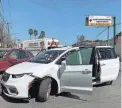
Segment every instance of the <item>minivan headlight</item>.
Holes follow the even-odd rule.
[[[12,78],[20,78],[24,76],[24,74],[19,74],[15,75],[12,75]]]
[[[28,75],[31,76],[33,74],[31,73],[23,73],[25,74],[20,74],[12,75],[12,78],[20,78],[24,76],[24,75]]]

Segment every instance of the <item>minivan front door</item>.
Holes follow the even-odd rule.
[[[65,69],[62,75],[61,80],[61,90],[64,92],[71,92],[76,93],[91,94],[92,92],[92,60],[93,48],[79,48],[79,50],[73,53],[66,58],[66,64]]]

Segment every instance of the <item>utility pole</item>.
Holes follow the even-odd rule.
[[[109,46],[109,29],[110,27],[108,25],[107,37],[107,46]]]
[[[115,50],[115,43],[116,45],[115,41],[116,31],[116,17],[113,17],[113,46]]]
[[[11,23],[6,23],[7,25],[8,31],[8,35],[10,35],[9,24]]]
[[[7,46],[8,48],[9,44],[11,44],[10,33],[10,26],[11,22],[7,22],[3,24],[6,24],[8,33],[7,40]]]

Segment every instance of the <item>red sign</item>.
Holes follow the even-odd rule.
[[[52,41],[50,46],[51,48],[54,44],[57,48],[58,46],[56,42],[54,42],[54,38],[53,41]]]

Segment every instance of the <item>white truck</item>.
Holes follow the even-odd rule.
[[[52,38],[41,38],[43,39],[29,40],[23,41],[19,46],[20,48],[31,51],[34,55],[36,55],[41,51],[47,50],[53,48],[61,46],[59,44],[59,40]]]

